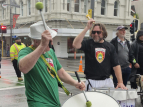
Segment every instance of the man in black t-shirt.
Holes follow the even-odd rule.
[[[107,32],[106,29],[103,24],[97,23],[93,25],[93,28],[92,25],[94,23],[92,22],[96,22],[92,19],[90,19],[87,24],[87,25],[83,31],[74,39],[73,43],[73,47],[77,49],[83,50],[85,54],[85,68],[84,72],[86,76],[87,82],[86,80],[87,90],[91,90],[93,88],[109,87],[113,88],[114,86],[112,79],[110,78],[109,77],[111,73],[111,68],[113,67],[116,76],[118,81],[118,84],[116,88],[128,89],[124,86],[122,79],[121,70],[121,68],[119,64],[118,59],[115,48],[112,44],[107,42],[104,40],[107,36]],[[91,27],[92,27],[92,28],[90,31],[90,35],[92,38],[93,39],[83,40],[83,39],[86,33]]]

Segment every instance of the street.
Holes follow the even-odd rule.
[[[18,81],[13,67],[11,62],[9,58],[3,58],[1,63],[2,65],[1,72],[0,85],[0,107],[28,107],[26,100],[25,91],[24,83],[23,81],[21,82]],[[76,79],[75,75],[73,71],[74,71],[78,70],[79,64],[79,59],[75,60],[72,58],[68,59],[59,59],[60,62],[65,70],[75,79]],[[70,96],[67,96],[60,87],[59,89],[59,93],[61,105],[63,105],[65,101],[67,101],[68,98],[70,98]],[[70,92],[74,95],[78,94],[83,92],[78,90],[74,87],[66,84],[64,84]],[[140,102],[140,98],[138,96],[138,99],[136,101],[136,107],[142,107]],[[83,73],[79,73],[81,80],[85,81],[84,75]],[[130,87],[129,82],[127,87],[130,89]],[[84,58],[83,60],[83,69],[84,67]]]

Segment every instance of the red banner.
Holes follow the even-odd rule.
[[[13,14],[13,28],[15,28],[17,18],[19,17],[19,14]]]

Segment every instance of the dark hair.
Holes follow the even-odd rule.
[[[104,25],[100,23],[95,23],[91,29],[90,31],[90,35],[92,38],[92,32],[95,26],[99,26],[100,30],[102,31],[103,37],[104,38],[108,37],[107,36],[107,32],[106,29]]]

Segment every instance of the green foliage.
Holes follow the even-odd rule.
[[[139,18],[139,17],[137,13],[133,14],[135,15],[138,20]]]

